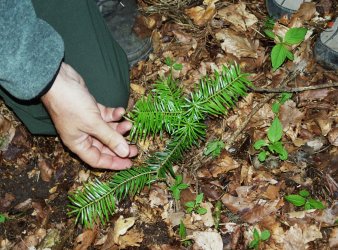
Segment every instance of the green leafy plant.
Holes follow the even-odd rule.
[[[310,193],[306,190],[300,190],[298,194],[294,194],[285,196],[285,199],[294,205],[301,208],[303,205],[305,210],[314,209],[325,209],[325,207],[321,201],[314,199],[310,197]]]
[[[202,215],[207,213],[207,210],[205,208],[201,207],[201,202],[202,204],[204,194],[202,193],[201,193],[197,195],[194,201],[190,201],[186,203],[185,202],[186,210],[189,214],[190,213],[194,212],[198,214]]]
[[[7,219],[7,217],[3,214],[0,213],[0,223],[4,223]]]
[[[275,113],[273,114],[278,114],[280,109],[281,104],[282,105],[288,100],[292,97],[292,93],[282,93],[280,96],[280,97],[277,101],[272,104],[272,111]]]
[[[293,61],[294,59],[294,55],[291,50],[291,47],[294,45],[300,44],[304,39],[307,32],[307,28],[301,27],[289,28],[286,33],[284,37],[279,36],[274,33],[273,29],[275,23],[269,19],[265,23],[263,30],[267,37],[274,40],[277,44],[272,48],[271,55],[271,59],[273,70],[277,69],[283,64],[286,59]]]
[[[177,175],[175,181],[175,183],[170,187],[170,191],[171,191],[175,200],[179,200],[180,198],[181,191],[189,187],[189,185],[185,183],[182,183],[183,178],[182,175]]]
[[[191,240],[187,239],[187,235],[186,228],[182,220],[180,220],[179,229],[179,235],[184,246],[187,247],[191,245],[192,244]]]
[[[264,139],[266,140],[261,139],[256,141],[254,145],[255,150],[260,150],[260,152],[258,156],[259,161],[264,162],[269,154],[278,154],[279,158],[282,160],[286,160],[288,157],[288,153],[284,147],[281,141],[283,132],[282,125],[278,117],[275,117],[271,125],[268,130],[267,135],[268,140]]]
[[[255,228],[253,232],[253,240],[250,242],[249,247],[250,248],[258,249],[259,245],[261,241],[265,241],[269,239],[271,235],[269,230],[263,230],[260,234],[256,228]]]
[[[137,101],[133,109],[128,113],[127,117],[133,124],[130,134],[131,140],[135,142],[157,135],[163,137],[165,133],[169,138],[163,151],[150,153],[147,159],[140,166],[117,172],[107,183],[96,180],[85,185],[84,188],[69,195],[70,207],[69,215],[76,215],[76,221],[90,227],[99,220],[103,223],[109,220],[110,215],[114,214],[116,207],[116,203],[128,195],[132,196],[140,192],[145,186],[165,179],[168,174],[174,177],[173,164],[182,160],[185,152],[195,146],[205,139],[206,131],[206,126],[204,122],[207,116],[217,117],[226,115],[229,109],[233,108],[240,97],[245,97],[248,87],[252,85],[248,78],[248,74],[242,73],[237,65],[224,66],[220,72],[214,71],[213,75],[203,77],[196,85],[195,90],[188,95],[184,95],[178,81],[173,78],[172,74],[175,69],[181,69],[182,65],[176,63],[170,59],[166,59],[166,63],[170,68],[168,75],[159,79],[155,84],[151,93]]]
[[[225,145],[223,141],[219,140],[215,140],[208,142],[203,152],[206,156],[210,155],[215,158],[216,157],[217,157],[221,154],[221,150],[224,149]]]
[[[214,213],[213,214],[215,229],[218,229],[219,227],[221,216],[222,206],[222,202],[219,200],[218,200],[215,205]]]

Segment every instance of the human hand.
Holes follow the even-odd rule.
[[[69,65],[62,63],[58,74],[51,88],[41,99],[49,113],[52,119],[62,141],[69,149],[80,157],[85,162],[93,167],[98,168],[114,169],[115,170],[129,168],[132,164],[130,157],[137,155],[137,148],[128,144],[122,135],[131,129],[131,123],[127,121],[119,122],[126,111],[122,108],[108,108],[96,102],[94,98],[89,92],[82,77]]]

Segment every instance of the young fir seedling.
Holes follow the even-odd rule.
[[[285,199],[294,205],[298,207],[300,207],[304,206],[304,210],[315,209],[325,209],[325,207],[321,201],[314,199],[310,197],[310,193],[306,190],[300,190],[298,194],[290,195],[285,196]]]
[[[179,235],[184,246],[187,247],[191,245],[192,244],[191,240],[187,239],[187,235],[186,228],[182,220],[180,220],[179,231]]]
[[[182,175],[177,175],[175,179],[175,184],[170,187],[170,191],[171,191],[175,200],[179,200],[180,198],[181,191],[189,187],[189,185],[185,183],[182,183],[183,178]]]
[[[204,194],[202,193],[201,193],[197,195],[195,201],[192,201],[185,203],[186,208],[187,207],[186,211],[189,213],[190,213],[194,212],[198,214],[203,215],[207,213],[207,210],[199,205],[202,203]]]
[[[254,147],[256,150],[260,150],[260,152],[258,156],[259,161],[264,162],[269,154],[278,154],[279,158],[282,160],[286,160],[288,157],[288,153],[284,147],[284,146],[281,141],[283,132],[282,125],[278,117],[275,117],[271,125],[268,130],[267,135],[268,140],[264,139],[266,140],[261,139],[255,142]]]
[[[269,239],[270,238],[270,234],[269,230],[265,230],[261,232],[261,234],[260,235],[258,231],[255,227],[253,234],[253,238],[255,238],[250,242],[249,247],[250,248],[258,249],[259,245],[261,241],[265,241]]]
[[[203,152],[206,156],[210,155],[214,158],[218,157],[221,153],[221,150],[224,149],[225,145],[223,141],[219,140],[214,140],[209,142],[208,142]]]
[[[271,55],[271,59],[273,70],[277,70],[284,62],[287,58],[292,61],[294,60],[294,55],[291,50],[291,46],[299,44],[303,41],[307,32],[307,29],[303,27],[289,28],[284,37],[277,35],[273,32],[274,23],[270,20],[265,22],[264,32],[267,36],[275,41],[276,45],[272,48]]]

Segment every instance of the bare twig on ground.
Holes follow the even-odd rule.
[[[292,88],[252,88],[252,92],[265,93],[274,93],[291,92],[300,92],[310,90],[314,90],[321,89],[325,88],[338,87],[338,82],[335,83],[325,84],[324,84],[313,86],[300,87]]]

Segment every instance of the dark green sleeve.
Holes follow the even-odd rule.
[[[30,0],[0,0],[0,86],[16,98],[24,100],[29,100],[38,96],[52,80],[58,69],[64,54],[64,48],[63,41],[59,34],[48,24],[42,20],[37,18],[34,9]]]

